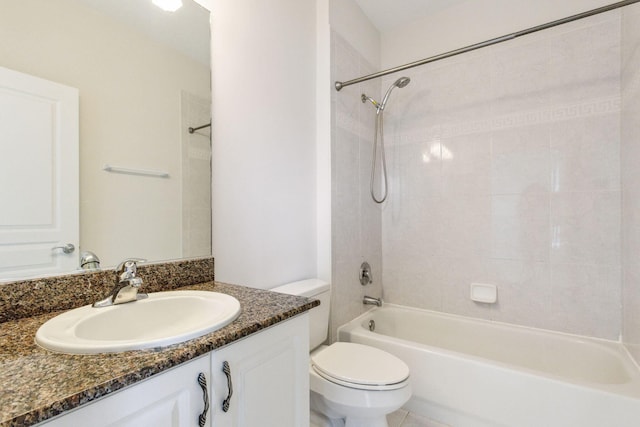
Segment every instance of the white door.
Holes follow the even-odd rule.
[[[78,267],[78,250],[70,251],[70,245],[77,249],[79,243],[78,172],[79,95],[77,89],[0,67],[0,279],[57,273],[73,270]],[[68,250],[54,249],[66,246]]]

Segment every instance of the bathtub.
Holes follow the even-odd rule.
[[[374,308],[338,329],[338,340],[365,344],[380,348],[404,360],[410,368],[413,396],[405,406],[407,410],[454,427],[527,427],[640,427],[640,372],[624,347],[620,343],[468,318],[388,304],[380,308]],[[369,327],[371,320],[376,324],[372,332]]]

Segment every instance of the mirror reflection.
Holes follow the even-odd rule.
[[[139,257],[154,261],[211,255],[211,190],[210,97],[209,12],[191,0],[183,0],[183,6],[174,12],[163,11],[147,0],[0,0],[0,67],[78,90],[78,180],[79,195],[77,204],[79,241],[54,240],[40,232],[37,255],[27,260],[18,257],[30,243],[18,242],[13,248],[10,236],[30,233],[35,236],[48,220],[54,229],[60,221],[54,199],[62,191],[57,187],[56,148],[51,149],[51,168],[41,149],[24,148],[30,134],[20,130],[37,128],[39,115],[25,107],[12,126],[0,118],[0,154],[6,165],[20,165],[17,179],[1,175],[0,196],[11,194],[11,200],[0,200],[0,204],[16,206],[11,219],[0,215],[0,279],[27,277],[51,273],[46,270],[48,264],[58,266],[59,260],[68,257],[77,270],[81,252],[90,251],[98,256],[102,268],[113,266],[126,257]],[[50,218],[27,220],[21,212],[51,212]],[[33,202],[41,186],[48,201],[39,206]],[[72,254],[58,248],[75,242]],[[5,98],[3,111],[17,111]],[[200,128],[190,134],[189,128]]]

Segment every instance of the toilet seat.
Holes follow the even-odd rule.
[[[354,343],[337,342],[312,355],[311,360],[312,368],[318,375],[331,382],[347,387],[364,390],[393,390],[405,387],[409,376],[409,368],[403,361],[388,353],[376,348]]]

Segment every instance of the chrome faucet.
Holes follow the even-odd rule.
[[[368,296],[364,296],[363,303],[363,304],[368,305],[374,305],[378,307],[381,307],[382,305],[382,299],[380,298],[375,298]]]
[[[100,270],[100,260],[98,256],[94,253],[90,251],[84,251],[81,253],[80,264],[81,269],[86,270]]]
[[[131,258],[123,261],[115,268],[116,278],[116,284],[113,289],[107,297],[93,304],[93,307],[105,307],[118,304],[121,304],[147,298],[147,294],[137,292],[143,282],[142,278],[136,276],[137,268],[137,263],[145,262],[145,259]]]

